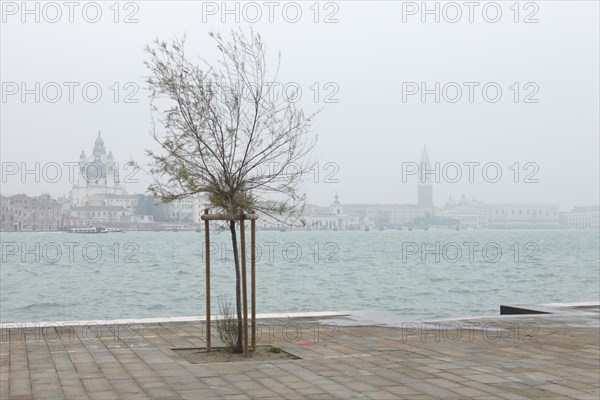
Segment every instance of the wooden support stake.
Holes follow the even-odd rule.
[[[248,339],[248,323],[247,290],[246,267],[246,259],[245,228],[244,219],[240,219],[240,224],[241,251],[242,271],[242,286],[243,308],[243,344],[244,354],[247,358],[249,356]]]
[[[211,349],[211,320],[210,285],[210,244],[209,221],[218,220],[240,220],[240,229],[242,268],[242,291],[243,313],[243,348],[245,357],[249,357],[248,309],[246,263],[245,220],[251,220],[251,312],[252,326],[251,330],[252,340],[252,349],[256,348],[256,278],[255,274],[256,250],[255,220],[258,218],[256,214],[247,214],[243,213],[235,216],[230,214],[209,215],[209,210],[205,209],[201,218],[205,223],[205,236],[206,286],[206,348],[208,353]]]
[[[256,278],[255,273],[256,251],[256,236],[255,232],[256,228],[254,218],[251,222],[251,322],[252,326],[251,331],[251,340],[252,348],[255,349],[256,347]]]
[[[206,349],[209,353],[211,349],[211,317],[210,288],[210,244],[209,225],[209,221],[207,218],[205,221],[205,246],[206,268],[205,272],[206,300]],[[205,208],[204,214],[208,215],[209,210]]]

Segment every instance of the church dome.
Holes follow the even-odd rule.
[[[86,181],[91,182],[96,182],[101,179],[105,179],[107,175],[107,167],[105,162],[101,160],[94,160],[94,161],[86,163],[83,168],[83,173]]]

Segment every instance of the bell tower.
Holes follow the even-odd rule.
[[[433,207],[433,190],[431,177],[431,173],[428,173],[428,171],[432,171],[430,162],[426,147],[424,146],[419,166],[418,175],[417,200],[417,205],[424,207]]]

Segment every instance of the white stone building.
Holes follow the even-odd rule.
[[[119,173],[119,166],[115,161],[112,152],[106,153],[105,145],[99,131],[91,154],[88,158],[82,149],[79,161],[79,171],[78,178],[71,191],[71,203],[74,207],[107,205],[107,199],[111,196],[122,196],[127,194],[120,180]]]
[[[119,177],[119,166],[110,150],[108,154],[99,131],[91,154],[88,158],[83,150],[80,155],[77,182],[73,185],[70,195],[70,205],[65,209],[67,226],[86,226],[99,224],[128,223],[133,215],[138,201],[137,195],[128,195]]]
[[[467,200],[464,193],[460,200],[456,201],[451,198],[447,201],[443,210],[439,214],[440,216],[453,218],[459,221],[461,228],[468,228],[475,229],[487,227],[489,218],[489,210],[486,205],[476,200]]]
[[[575,207],[572,211],[566,212],[561,212],[559,217],[560,221],[560,228],[579,229],[596,229],[600,228],[600,206],[592,206],[590,207]]]
[[[528,203],[517,203],[515,204],[494,204],[486,205],[488,212],[488,227],[494,229],[554,229],[559,228],[559,205],[552,205]]]

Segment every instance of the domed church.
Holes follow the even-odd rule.
[[[76,207],[89,206],[104,206],[108,205],[106,201],[113,196],[128,195],[121,183],[119,176],[119,166],[115,162],[112,152],[106,153],[105,145],[100,132],[98,133],[91,156],[87,157],[84,150],[82,150],[79,161],[79,176],[71,191],[71,205]]]

